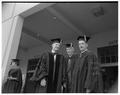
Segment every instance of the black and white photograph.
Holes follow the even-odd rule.
[[[38,1],[34,2],[26,1],[1,1],[2,13],[2,49],[1,53],[2,57],[1,83],[1,92],[4,93],[52,93],[118,93],[118,85],[119,81],[118,75],[119,71],[118,64],[118,1],[60,1],[52,1],[46,2]]]

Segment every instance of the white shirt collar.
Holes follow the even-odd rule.
[[[53,53],[57,53],[53,50],[51,52]]]
[[[67,56],[71,58],[72,56],[73,55],[69,56]]]

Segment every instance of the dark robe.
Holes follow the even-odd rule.
[[[40,82],[44,77],[47,81],[46,92],[49,93],[57,93],[55,92],[59,93],[61,92],[61,88],[63,79],[63,68],[64,60],[64,56],[63,56],[59,54],[56,55],[56,63],[54,63],[54,54],[50,53],[51,52],[47,52],[43,54],[40,59],[40,62],[39,62],[35,72],[32,78],[33,80],[38,81]]]
[[[66,87],[64,91],[66,94],[67,92],[70,93],[71,91],[71,83],[72,75],[75,63],[77,56],[75,55],[70,56],[72,57],[66,57],[65,60],[65,67],[64,65],[65,70],[65,74],[64,78],[65,76],[65,81]],[[70,64],[69,62],[70,59]]]
[[[2,92],[5,93],[20,93],[21,92],[22,82],[22,76],[21,69],[18,67],[14,68],[11,68],[9,72],[8,73],[8,77],[12,77],[17,79],[7,79],[7,80],[3,86]]]
[[[88,89],[92,92],[95,93],[95,92],[97,93],[102,92],[102,82],[99,64],[98,64],[96,56],[91,52],[87,50],[88,51],[84,51],[86,52],[82,53],[81,57],[79,54],[74,68],[72,78],[72,86],[71,91],[74,93],[85,93],[86,91],[86,89]]]

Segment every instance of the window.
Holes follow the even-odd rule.
[[[118,61],[118,45],[113,45],[115,46],[110,46],[98,48],[98,59],[101,64],[113,63],[117,63]]]

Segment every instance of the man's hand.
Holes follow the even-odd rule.
[[[45,87],[46,85],[46,80],[44,79],[42,79],[40,85]]]
[[[88,89],[86,89],[86,93],[90,93],[91,91]]]
[[[11,77],[11,76],[7,78],[9,79],[13,78]]]
[[[31,76],[30,81],[35,81],[35,79],[36,78],[32,77]]]
[[[9,79],[16,80],[18,79],[11,76],[9,77],[7,78]]]
[[[66,88],[66,83],[63,83],[63,87]]]

